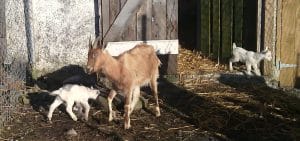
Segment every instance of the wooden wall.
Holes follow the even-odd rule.
[[[161,40],[178,39],[178,0],[135,0],[137,1],[129,0],[94,0],[98,3],[99,13],[99,35],[103,37],[104,42],[115,41],[132,41]],[[135,3],[140,3],[137,7],[137,9],[132,11],[127,23],[122,25],[120,29],[113,34],[121,34],[116,38],[110,38],[106,39],[109,32],[114,27],[112,26],[122,10],[128,1]],[[177,55],[170,54],[172,55],[163,55],[159,57],[164,62],[160,72],[164,73],[171,74],[177,73]]]
[[[125,41],[146,40],[153,40],[160,39],[158,40],[173,39],[177,39],[178,27],[177,29],[178,17],[177,19],[178,13],[178,0],[143,0],[140,7],[137,9],[136,13],[131,13],[133,15],[129,21],[128,25],[122,34],[121,38],[115,40],[118,41]],[[99,24],[100,35],[105,36],[105,35],[116,18],[124,5],[128,0],[98,0],[100,12],[100,19],[101,24]]]
[[[241,46],[246,49],[256,51],[256,44],[257,40],[256,35],[256,27],[257,21],[256,17],[257,5],[257,1],[251,0],[199,0],[197,3],[197,43],[195,49],[210,57],[216,58],[220,57],[222,61],[226,61],[231,56],[232,44],[234,42],[236,42],[238,46]]]

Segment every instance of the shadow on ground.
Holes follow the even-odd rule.
[[[159,92],[164,102],[188,116],[183,118],[198,127],[202,131],[225,140],[279,140],[300,140],[299,130],[300,132],[300,100],[286,94],[282,90],[273,89],[267,86],[263,78],[259,77],[252,77],[248,78],[242,75],[228,74],[221,74],[217,82],[206,85],[207,81],[203,80],[198,81],[199,85],[195,85],[191,90],[186,90],[185,88],[181,88],[163,79],[162,78]],[[201,86],[203,82],[205,86]]]
[[[153,114],[154,109],[150,107],[148,110],[134,111],[132,114],[132,127],[129,131],[123,129],[124,122],[121,114],[118,115],[119,118],[113,122],[107,122],[107,112],[104,111],[96,112],[98,106],[93,107],[90,113],[90,120],[87,122],[75,122],[70,119],[66,113],[55,113],[53,117],[53,124],[42,122],[47,111],[53,97],[49,97],[47,93],[29,93],[30,103],[34,110],[39,112],[29,112],[19,121],[27,121],[19,124],[24,128],[19,128],[15,131],[19,134],[24,133],[25,139],[29,139],[45,137],[48,139],[67,140],[64,134],[69,128],[73,128],[81,135],[72,139],[98,140],[111,139],[121,140],[125,139],[130,140],[197,140],[202,141],[213,140],[217,141],[228,140],[242,140],[246,141],[259,140],[280,140],[291,141],[300,139],[300,125],[299,121],[300,115],[300,100],[286,94],[282,90],[273,89],[267,86],[263,78],[257,77],[252,77],[248,78],[242,75],[228,74],[222,74],[216,79],[209,79],[202,77],[195,78],[174,84],[163,78],[159,78],[159,94],[161,106],[161,117],[155,117]],[[70,69],[63,68],[39,78],[40,86],[47,90],[55,89],[63,85],[66,80],[74,80],[69,78],[79,75],[85,76],[83,69],[77,66],[70,66]],[[145,97],[150,96],[150,106],[154,103],[150,95],[148,88],[144,88]],[[85,77],[75,77],[74,81],[83,82]],[[89,85],[93,84],[87,75]],[[19,135],[13,139],[20,139]]]

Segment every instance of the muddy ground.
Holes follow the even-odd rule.
[[[239,141],[267,140],[274,141],[293,141],[300,140],[300,101],[297,97],[300,92],[285,92],[281,90],[270,88],[266,83],[264,79],[260,77],[247,77],[241,74],[231,73],[227,72],[225,67],[214,63],[198,55],[191,57],[190,52],[181,50],[181,54],[187,54],[179,57],[179,69],[182,73],[176,78],[177,82],[168,82],[171,79],[159,78],[159,91],[162,117],[154,117],[152,108],[153,102],[152,96],[148,94],[142,94],[145,98],[150,99],[149,107],[138,111],[134,111],[132,115],[132,128],[128,130],[123,129],[124,124],[122,116],[122,108],[118,108],[117,119],[109,124],[106,109],[91,101],[92,108],[88,122],[80,121],[74,122],[66,113],[63,106],[54,112],[53,119],[53,123],[46,122],[46,115],[53,98],[44,93],[28,93],[29,104],[20,105],[20,110],[16,111],[13,123],[9,124],[2,133],[0,140],[76,140],[140,140],[144,141],[161,140],[176,140],[181,141],[185,140],[212,141],[234,140]],[[55,79],[50,79],[52,86],[58,86],[62,84]],[[76,130],[77,135],[67,135],[67,132],[72,129]],[[186,62],[194,63],[201,62],[201,65],[189,64],[183,63],[184,58]],[[44,84],[39,87],[45,87],[50,90],[55,88]],[[46,77],[51,78],[52,74]],[[147,89],[143,90],[148,93]]]

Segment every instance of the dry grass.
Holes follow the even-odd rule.
[[[206,57],[205,57],[198,52],[189,50],[184,48],[179,48],[178,63],[178,73],[181,74],[201,74],[217,72],[222,72],[226,71],[226,66],[222,64],[218,64],[210,59]]]

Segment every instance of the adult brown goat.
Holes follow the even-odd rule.
[[[95,73],[99,72],[109,79],[113,84],[113,88],[110,92],[108,96],[109,116],[109,121],[113,121],[112,110],[112,101],[119,91],[125,98],[125,103],[124,107],[125,115],[124,114],[125,126],[124,124],[125,129],[129,129],[131,127],[130,122],[130,115],[134,108],[139,98],[140,94],[140,87],[146,85],[150,83],[150,88],[151,88],[156,101],[156,117],[160,116],[160,111],[158,99],[157,84],[157,79],[159,76],[159,72],[158,68],[161,63],[154,50],[153,46],[144,44],[138,44],[133,48],[121,54],[115,58],[110,55],[103,47],[98,47],[99,37],[94,40],[93,46],[91,40],[89,42],[89,47],[87,67],[89,73]]]

